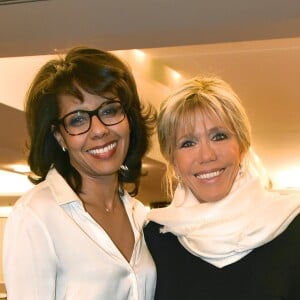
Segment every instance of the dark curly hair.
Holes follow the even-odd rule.
[[[132,189],[128,192],[132,195],[137,195],[142,167],[142,159],[150,147],[150,138],[155,129],[156,111],[151,104],[143,105],[139,98],[135,81],[131,72],[124,62],[110,52],[88,47],[74,47],[65,56],[48,62],[40,69],[32,83],[27,95],[25,107],[29,136],[28,147],[29,151],[28,162],[33,173],[30,177],[31,181],[36,184],[44,180],[50,168],[54,167],[66,180],[75,192],[81,191],[82,179],[78,172],[70,163],[67,152],[63,152],[53,134],[53,126],[57,123],[59,114],[58,103],[58,97],[63,94],[69,94],[75,96],[83,101],[83,98],[76,84],[89,93],[99,95],[110,92],[118,96],[123,106],[129,121],[130,131],[130,140],[128,152],[123,163],[129,170],[120,170],[118,175],[120,185],[123,191],[124,184],[129,183]]]

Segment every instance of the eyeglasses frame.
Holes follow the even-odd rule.
[[[68,135],[75,136],[83,134],[89,131],[91,127],[92,121],[92,117],[95,116],[96,116],[101,123],[106,126],[111,126],[116,125],[120,123],[125,119],[126,115],[126,113],[123,106],[121,102],[116,100],[108,100],[104,102],[99,106],[99,107],[94,110],[90,111],[86,110],[76,110],[68,113],[57,121],[58,126],[60,124],[62,124],[64,128]],[[75,134],[70,133],[67,129],[64,120],[70,115],[75,113],[77,112],[83,112],[88,114],[90,118],[88,129],[83,132]],[[123,113],[123,118],[119,121],[115,123],[109,124],[104,123],[101,119],[98,113],[101,108],[102,107],[108,104],[112,104],[110,103],[119,103],[122,109]]]

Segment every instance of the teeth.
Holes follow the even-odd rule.
[[[197,175],[196,177],[200,179],[209,179],[217,176],[221,174],[222,172],[223,171],[219,170],[217,171],[216,171],[209,173]]]
[[[91,150],[87,151],[90,153],[94,155],[98,154],[102,154],[107,152],[111,150],[116,147],[117,142],[116,144],[116,142],[114,143],[102,148]]]

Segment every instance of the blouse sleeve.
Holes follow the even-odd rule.
[[[14,208],[7,221],[5,228],[3,243],[3,270],[8,299],[13,300],[27,299],[34,300],[55,300],[56,258],[54,248],[48,233],[44,225],[29,207],[18,206]]]

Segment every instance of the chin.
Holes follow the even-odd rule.
[[[211,196],[201,197],[201,199],[204,199],[199,202],[210,203],[217,202],[223,199],[226,195],[209,195]]]

